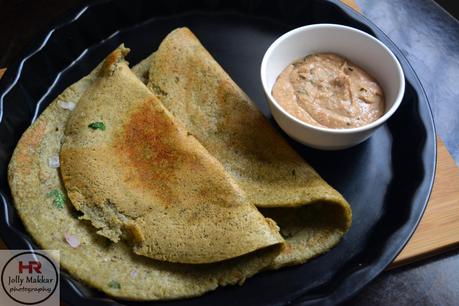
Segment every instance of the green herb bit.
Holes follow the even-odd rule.
[[[151,86],[154,92],[158,95],[162,96],[166,96],[169,94],[165,91],[159,86],[155,84],[154,84]]]
[[[90,124],[89,123],[88,127],[94,129],[94,130],[98,129],[104,131],[106,128],[104,123],[102,122],[94,122]]]
[[[55,189],[51,191],[47,194],[48,199],[49,198],[53,198],[53,203],[55,207],[60,209],[64,208],[65,201],[65,197],[64,193],[60,190],[59,189]]]
[[[119,282],[115,281],[114,282],[113,280],[109,282],[108,285],[109,288],[117,289],[121,289],[121,286]]]

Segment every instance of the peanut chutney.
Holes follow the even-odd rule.
[[[352,128],[365,125],[378,119],[384,114],[385,106],[383,91],[375,79],[362,69],[346,59],[338,55],[330,53],[316,53],[294,62],[286,67],[276,80],[271,93],[275,99],[287,112],[306,123],[321,127],[334,128]]]

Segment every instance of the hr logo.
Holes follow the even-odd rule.
[[[19,250],[15,251],[11,250],[0,250],[0,263],[1,275],[0,279],[3,291],[0,288],[0,305],[4,306],[9,305],[28,305],[59,306],[59,266],[57,261],[60,254],[56,251],[43,251],[39,250],[33,251]]]
[[[19,273],[21,273],[22,274],[24,269],[28,269],[28,273],[31,274],[33,269],[36,273],[42,274],[41,273],[41,263],[38,261],[30,261],[29,260],[28,265],[24,265],[22,261],[19,261]]]

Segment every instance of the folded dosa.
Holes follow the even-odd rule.
[[[246,192],[251,202],[280,224],[281,232],[287,238],[287,246],[284,251],[276,260],[273,267],[299,263],[328,250],[338,242],[351,225],[351,208],[341,194],[327,184],[287,143],[273,128],[250,99],[237,85],[207,51],[188,28],[180,28],[171,32],[161,43],[158,50],[135,69],[136,74],[148,83],[148,87],[156,94],[163,104],[208,151],[219,160],[241,188]],[[145,70],[150,61],[148,79]]]
[[[68,121],[61,153],[61,172],[68,196],[75,207],[99,229],[98,233],[116,242],[121,238],[132,240],[137,254],[164,261],[184,263],[211,263],[243,255],[259,249],[281,243],[283,239],[273,221],[265,218],[247,199],[245,195],[219,162],[187,131],[177,122],[148,89],[131,71],[123,57],[126,49],[114,52],[106,59],[99,78],[86,90]],[[90,128],[93,122],[104,123],[104,130]]]
[[[97,234],[95,228],[87,221],[79,219],[79,214],[67,198],[62,208],[56,207],[50,192],[58,190],[65,195],[66,191],[55,164],[50,166],[49,161],[59,155],[64,137],[64,128],[72,111],[59,105],[66,103],[77,103],[82,95],[100,76],[100,64],[93,72],[69,87],[52,102],[22,136],[14,152],[8,168],[8,179],[16,209],[26,229],[42,249],[60,250],[60,266],[71,273],[73,277],[114,297],[132,300],[152,300],[182,298],[200,295],[219,286],[242,283],[247,278],[269,265],[279,252],[278,247],[267,248],[234,259],[212,264],[191,265],[162,262],[134,254],[131,247],[123,241],[112,243],[107,239]],[[78,246],[67,243],[66,236],[78,241]]]

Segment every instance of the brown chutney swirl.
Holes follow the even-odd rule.
[[[362,69],[346,59],[338,55],[330,53],[316,53],[294,62],[286,67],[278,77],[272,89],[272,94],[275,99],[287,112],[306,123],[321,127],[336,128],[352,128],[365,125],[378,119],[384,114],[385,109],[384,94],[376,80]]]

